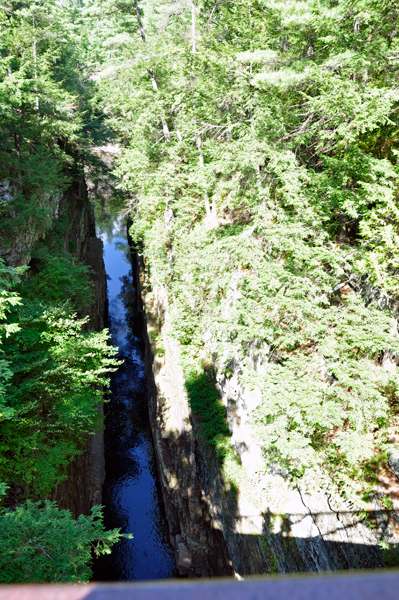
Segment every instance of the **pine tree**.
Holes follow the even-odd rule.
[[[149,264],[152,284],[166,286],[175,303],[174,325],[188,373],[201,372],[201,349],[204,345],[226,368],[233,357],[242,364],[242,382],[262,390],[263,401],[253,416],[253,426],[272,462],[278,460],[297,478],[316,471],[320,480],[340,481],[340,491],[359,506],[364,488],[364,467],[387,449],[388,430],[396,426],[397,375],[378,366],[385,349],[397,349],[398,339],[387,314],[366,306],[359,292],[366,277],[371,285],[397,292],[397,198],[398,176],[395,147],[396,115],[397,40],[393,26],[396,8],[387,2],[307,2],[171,3],[142,3],[147,46],[145,54],[133,38],[105,63],[99,81],[100,95],[125,148],[117,170],[123,188],[134,193],[132,234],[141,243]],[[159,96],[171,134],[171,144],[163,144],[162,123],[149,86],[148,61],[158,82]],[[252,347],[268,366],[261,376],[253,371],[246,357]]]

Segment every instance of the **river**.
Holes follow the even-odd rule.
[[[99,229],[96,234],[104,241],[104,259],[107,276],[107,292],[109,311],[109,324],[113,345],[119,347],[119,356],[125,363],[112,375],[110,402],[105,405],[105,456],[106,476],[103,492],[104,515],[107,528],[120,527],[122,531],[133,533],[133,539],[124,539],[114,546],[111,554],[96,560],[94,567],[94,580],[111,581],[129,580],[146,580],[176,577],[174,556],[168,540],[168,529],[162,501],[150,428],[144,368],[141,314],[136,311],[137,303],[126,232],[126,224],[120,216],[107,231]]]

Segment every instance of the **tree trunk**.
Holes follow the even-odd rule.
[[[192,54],[196,54],[196,46],[195,35],[196,31],[195,12],[195,0],[191,0],[191,22],[192,44]],[[206,189],[204,192],[204,201],[207,221],[211,221],[212,217],[216,217],[216,206],[212,206],[212,211],[211,211],[208,193]],[[204,166],[204,162],[201,145],[201,138],[198,134],[195,139],[195,143],[198,150],[199,156],[199,163],[201,170]],[[195,80],[194,75],[191,79],[192,90],[194,93],[194,88]],[[196,117],[194,121],[196,125]]]
[[[38,119],[39,117],[39,97],[37,81],[38,77],[37,70],[37,48],[36,37],[34,34],[33,41],[33,51],[34,67],[35,89],[35,106],[37,114]],[[33,17],[33,27],[35,31],[35,24],[34,15]]]
[[[139,26],[140,34],[144,44],[146,44],[146,39],[142,23],[138,5],[136,0],[134,0],[135,7],[138,24]],[[165,118],[161,115],[162,125],[165,140],[168,144],[171,141],[170,132]],[[152,84],[154,91],[158,93],[158,86],[155,77],[154,77],[152,69],[149,70]]]
[[[146,44],[146,39],[144,31],[142,24],[141,18],[138,5],[137,2],[137,0],[135,0],[134,4],[135,4],[136,15],[137,17],[140,33],[144,44]]]
[[[203,154],[202,155],[201,143],[201,139],[200,135],[197,135],[196,138],[195,142],[199,153],[199,164],[201,169],[203,169],[204,165]],[[204,199],[206,214],[207,220],[211,220],[212,215],[210,207],[209,199],[207,191],[205,189],[204,194]]]
[[[192,27],[192,54],[196,54],[196,48],[195,35],[196,31],[195,24],[195,0],[191,0],[191,7]]]

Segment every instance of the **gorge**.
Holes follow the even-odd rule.
[[[6,0],[0,10],[0,582],[67,582],[221,576],[232,577],[390,567],[399,565],[399,272],[398,63],[397,6],[387,0],[227,0]]]
[[[120,218],[112,224],[112,238],[100,230],[97,235],[104,241],[104,260],[107,279],[108,317],[112,343],[119,348],[118,357],[124,361],[112,378],[110,403],[105,406],[105,464],[106,476],[103,491],[103,502],[105,506],[105,521],[108,527],[120,527],[123,531],[133,533],[133,539],[122,540],[111,554],[98,558],[93,577],[97,580],[139,580],[173,577],[175,573],[175,564],[169,543],[167,527],[158,480],[156,462],[152,445],[147,400],[143,351],[143,326],[134,278],[131,269],[130,251],[126,234],[127,226],[125,220]]]

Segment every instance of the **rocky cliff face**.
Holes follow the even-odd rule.
[[[87,442],[82,449],[82,454],[75,457],[68,467],[68,477],[56,487],[51,498],[57,501],[60,507],[70,509],[75,519],[80,514],[89,514],[92,506],[102,504],[102,487],[105,476],[104,441],[102,433],[97,433],[88,437]],[[76,212],[76,222],[82,235],[77,238],[83,252],[81,259],[93,268],[93,275],[95,303],[90,312],[90,327],[94,330],[100,330],[104,328],[106,315],[106,277],[103,256],[103,243],[94,234],[94,224],[91,217],[90,206],[86,200],[83,216],[79,217]],[[98,409],[102,412],[103,408],[99,405]]]
[[[146,372],[148,388],[149,411],[160,480],[169,528],[171,544],[175,551],[176,561],[180,574],[191,577],[233,575],[234,572],[227,545],[219,519],[215,522],[210,505],[207,478],[212,476],[197,441],[184,388],[184,382],[176,347],[171,342],[167,342],[164,353],[157,350],[155,340],[161,330],[164,332],[169,330],[167,299],[160,290],[153,292],[147,291],[145,269],[136,262],[135,271],[140,271],[140,282],[136,283],[141,289],[141,297],[144,303],[146,331],[144,331]]]
[[[244,575],[279,572],[320,571],[383,567],[384,563],[380,542],[398,543],[399,539],[399,463],[395,454],[390,457],[391,472],[387,473],[381,490],[378,486],[368,515],[359,515],[340,499],[319,491],[305,490],[291,484],[283,472],[264,469],[260,447],[253,438],[249,423],[251,411],[259,404],[258,392],[246,390],[240,381],[241,365],[233,361],[228,377],[218,372],[218,364],[213,365],[217,385],[225,407],[231,435],[231,443],[241,470],[241,478],[238,487],[232,486],[215,457],[214,450],[201,439],[197,419],[191,412],[180,364],[178,349],[172,337],[167,295],[164,289],[149,289],[144,265],[140,265],[141,292],[146,318],[146,356],[150,411],[157,458],[171,537],[180,573],[192,576],[227,575]],[[379,494],[391,497],[393,508],[387,511],[379,500]],[[254,367],[261,368],[256,356],[251,356]]]
[[[59,218],[65,218],[66,225],[63,231],[63,249],[73,254],[76,258],[92,267],[95,302],[89,313],[91,330],[100,330],[104,328],[106,313],[106,279],[103,258],[103,244],[95,235],[94,221],[88,198],[85,181],[81,179],[73,184],[66,192],[47,196],[42,198],[43,207],[51,213],[53,227]],[[68,467],[68,478],[54,489],[51,498],[59,503],[59,507],[70,509],[75,518],[80,514],[88,514],[93,505],[101,503],[104,472],[103,434],[96,434],[88,437],[87,443],[82,449],[82,453],[75,458]],[[4,239],[0,237],[0,257],[12,266],[29,265],[33,246],[40,238],[44,238],[51,227],[45,222],[40,223],[33,221],[25,223],[25,227],[17,232],[10,238]],[[15,192],[7,182],[1,182],[0,187],[0,202],[10,202]]]
[[[217,385],[226,408],[233,449],[245,468],[247,477],[243,481],[235,509],[236,531],[226,530],[229,547],[234,557],[233,563],[240,574],[252,574],[266,572],[327,571],[331,570],[373,568],[385,566],[379,544],[382,539],[396,543],[398,530],[395,511],[385,510],[378,505],[377,496],[366,519],[359,515],[340,499],[316,490],[318,486],[316,481],[314,493],[292,484],[279,469],[266,472],[262,467],[262,458],[260,449],[252,438],[249,422],[249,413],[257,407],[257,392],[247,390],[240,383],[241,366],[237,362],[232,365],[232,372],[228,378],[221,374],[217,374]],[[256,357],[252,357],[253,365],[256,369]]]
[[[45,220],[38,220],[30,217],[19,230],[13,232],[12,236],[8,236],[0,233],[0,258],[4,259],[9,265],[13,266],[28,265],[31,258],[31,251],[36,241],[45,235],[48,224]],[[56,220],[60,214],[62,205],[65,201],[64,194],[58,192],[51,195],[46,193],[40,200],[39,207],[45,209],[52,220]],[[5,180],[0,182],[0,205],[12,204],[13,199],[17,196],[18,190],[13,187],[9,181]],[[9,217],[14,218],[17,216],[15,212],[11,212]]]

